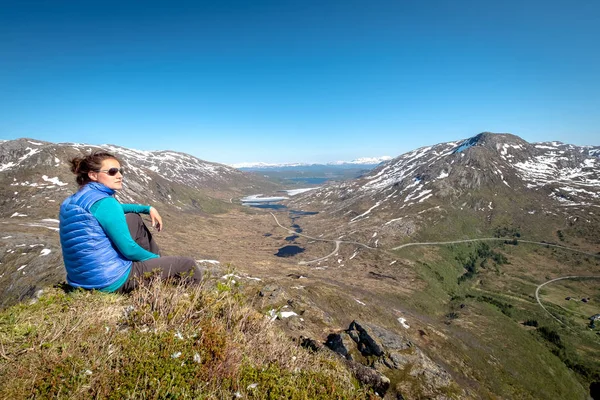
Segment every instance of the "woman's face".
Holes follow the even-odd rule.
[[[117,160],[113,159],[104,159],[101,164],[100,172],[89,172],[88,175],[92,181],[97,182],[103,184],[109,188],[114,190],[118,190],[122,189],[122,183],[123,175],[118,171],[113,177],[109,173],[110,169],[114,168],[119,169],[121,168],[120,164]]]

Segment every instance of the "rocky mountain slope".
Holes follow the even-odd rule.
[[[27,139],[0,142],[0,195],[2,199],[0,205],[0,217],[9,217],[16,212],[23,213],[28,206],[31,213],[44,212],[30,202],[34,199],[42,199],[41,203],[54,202],[64,199],[66,193],[70,193],[77,189],[68,162],[71,158],[96,150],[103,149],[113,153],[120,158],[126,170],[126,177],[123,190],[120,195],[124,201],[158,202],[181,208],[194,208],[202,211],[201,203],[203,197],[228,200],[232,197],[263,190],[273,190],[275,185],[255,175],[246,174],[227,166],[202,160],[187,154],[170,151],[140,151],[112,145],[93,146],[88,144],[43,142]],[[51,215],[57,215],[53,210]]]
[[[600,146],[576,146],[557,142],[529,143],[511,134],[482,133],[469,139],[420,148],[397,157],[358,179],[324,187],[293,199],[292,207],[320,211],[314,223],[319,226],[319,220],[337,220],[336,228],[329,235],[352,235],[363,240],[377,232],[382,233],[370,242],[394,244],[409,236],[416,238],[436,237],[436,230],[448,233],[448,229],[434,229],[436,225],[447,227],[453,225],[457,239],[487,234],[509,234],[527,232],[531,237],[548,240],[558,239],[555,231],[570,231],[576,236],[592,243],[599,243],[600,235],[590,227],[597,226],[600,203]],[[551,231],[536,228],[551,227]]]
[[[65,278],[58,240],[58,214],[60,203],[69,195],[78,189],[68,161],[74,157],[102,148],[118,155],[125,169],[124,189],[116,195],[121,201],[157,205],[162,212],[183,218],[182,223],[194,215],[210,214],[224,212],[233,207],[232,198],[277,188],[274,184],[257,175],[247,174],[225,165],[204,161],[187,154],[170,151],[141,151],[110,145],[97,146],[71,143],[52,143],[26,139],[0,142],[0,222],[2,229],[0,240],[0,288],[3,293],[0,304],[8,304],[18,299],[30,297],[45,284],[53,284]]]

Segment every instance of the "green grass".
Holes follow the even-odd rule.
[[[398,255],[414,261],[420,279],[425,283],[425,288],[407,299],[412,308],[448,326],[448,340],[438,342],[436,352],[457,370],[480,385],[476,390],[480,397],[586,399],[589,383],[600,380],[600,350],[597,333],[585,327],[585,321],[580,321],[583,304],[568,304],[567,308],[551,302],[564,298],[565,291],[595,293],[600,281],[563,281],[544,287],[542,297],[545,306],[566,325],[559,324],[538,305],[533,294],[537,285],[555,277],[573,274],[599,275],[598,260],[587,256],[563,250],[520,244],[516,246],[490,242],[487,247],[477,243],[401,249]],[[469,271],[467,264],[472,260],[477,267],[467,279],[457,279]],[[524,325],[527,320],[537,322],[537,327]],[[482,269],[482,260],[486,260]]]
[[[59,289],[50,289],[34,304],[19,304],[0,313],[0,398],[62,398],[77,399],[100,398],[112,399],[135,398],[233,398],[237,396],[259,399],[289,399],[370,398],[369,392],[361,387],[337,358],[323,353],[312,353],[299,347],[274,326],[268,319],[248,306],[239,290],[231,283],[215,285],[204,282],[202,286],[169,285],[155,280],[144,285],[129,296],[81,291],[66,293]]]

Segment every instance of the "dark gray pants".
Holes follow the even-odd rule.
[[[194,259],[188,257],[170,256],[160,256],[162,257],[141,261],[133,261],[131,271],[126,282],[117,292],[126,293],[134,289],[138,286],[138,281],[143,278],[146,273],[156,271],[160,271],[160,275],[162,279],[177,277],[183,275],[190,278],[193,283],[199,283],[201,279],[201,273],[199,269],[196,265]],[[132,238],[143,248],[155,254],[160,254],[159,248],[139,214],[131,213],[126,213],[126,219],[130,232]],[[190,277],[190,271],[194,272]]]

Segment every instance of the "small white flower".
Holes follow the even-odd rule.
[[[171,358],[175,359],[180,357],[183,354],[180,352],[176,352],[172,354],[171,357]]]
[[[176,336],[174,337],[180,340],[183,340],[184,339],[182,334],[181,334],[178,330],[174,336]]]
[[[92,371],[88,369],[85,371],[86,376],[87,375],[92,375]]]
[[[258,383],[253,383],[249,385],[248,385],[247,389],[249,390],[250,389],[255,389],[258,385]]]
[[[201,358],[199,354],[197,353],[195,353],[193,357],[193,361],[197,363],[201,363]]]
[[[239,391],[234,394],[235,398],[242,398],[242,396],[240,392]]]

